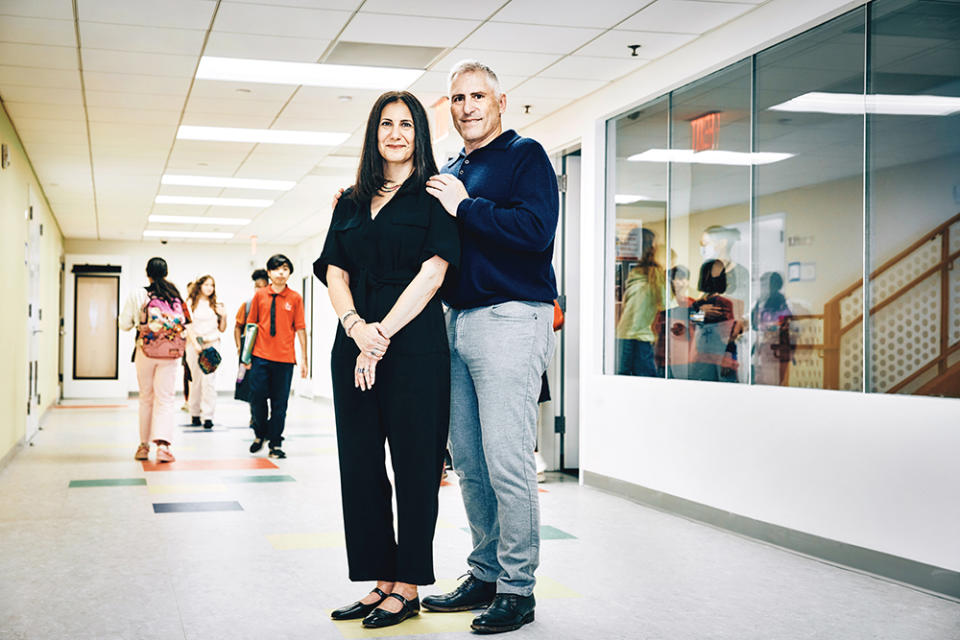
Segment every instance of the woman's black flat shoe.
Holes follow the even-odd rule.
[[[348,620],[364,618],[373,611],[381,604],[388,595],[378,588],[374,588],[371,592],[377,594],[381,597],[378,601],[368,604],[358,601],[344,607],[334,610],[331,614],[331,618],[335,620]]]
[[[396,593],[392,593],[388,596],[397,599],[403,604],[402,608],[397,612],[391,612],[384,609],[375,608],[372,612],[363,619],[362,625],[367,628],[378,628],[396,625],[410,617],[418,615],[420,610],[419,596],[410,601]]]

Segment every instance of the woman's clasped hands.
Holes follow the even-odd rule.
[[[385,331],[380,323],[367,323],[362,321],[350,331],[350,337],[355,341],[360,353],[357,357],[354,375],[356,387],[364,391],[369,390],[374,384],[377,363],[385,356],[391,340],[385,335]]]

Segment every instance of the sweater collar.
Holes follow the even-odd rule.
[[[520,137],[513,128],[503,132],[496,138],[487,144],[474,150],[473,154],[482,150],[505,150]],[[459,158],[465,158],[467,154],[464,147],[463,149],[462,147]]]

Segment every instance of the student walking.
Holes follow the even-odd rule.
[[[244,334],[246,321],[252,304],[252,298],[241,304],[237,311],[235,319],[234,338],[238,356],[238,361],[242,358],[245,342]],[[250,394],[250,385],[246,370],[240,366],[234,398],[246,402],[250,405],[250,426],[257,433],[255,425],[255,412]],[[251,275],[254,286],[254,292],[269,285],[269,278],[266,269],[255,269]]]
[[[186,349],[186,358],[191,378],[189,400],[189,406],[193,426],[202,426],[208,429],[213,427],[213,418],[216,401],[216,370],[206,374],[199,365],[199,357],[201,352],[210,347],[217,348],[220,342],[219,333],[225,332],[227,321],[223,304],[217,301],[215,279],[209,275],[204,275],[196,280],[191,286],[188,297],[191,318]]]
[[[246,365],[249,370],[252,403],[255,414],[255,438],[249,449],[252,454],[261,450],[265,441],[269,443],[269,458],[285,458],[286,454],[281,448],[287,406],[296,358],[295,337],[299,339],[301,350],[300,372],[302,379],[308,376],[305,322],[302,296],[287,286],[287,281],[293,272],[293,263],[283,254],[274,254],[266,263],[270,286],[256,290],[246,322],[259,325],[253,349],[251,365]]]
[[[138,335],[136,340],[135,361],[139,391],[140,443],[135,454],[135,460],[148,460],[151,441],[157,445],[156,461],[160,463],[174,462],[175,458],[170,449],[174,436],[175,391],[178,361],[184,353],[186,328],[190,321],[189,313],[176,287],[166,279],[168,271],[167,264],[162,258],[154,257],[148,261],[146,271],[150,284],[131,293],[118,320],[119,328],[126,331],[138,326]]]

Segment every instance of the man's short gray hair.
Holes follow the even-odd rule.
[[[494,71],[488,66],[475,59],[466,59],[459,62],[452,68],[448,77],[448,94],[450,93],[453,83],[457,76],[463,73],[474,72],[484,73],[487,77],[490,86],[493,91],[496,98],[499,99],[502,93],[498,77]]]

